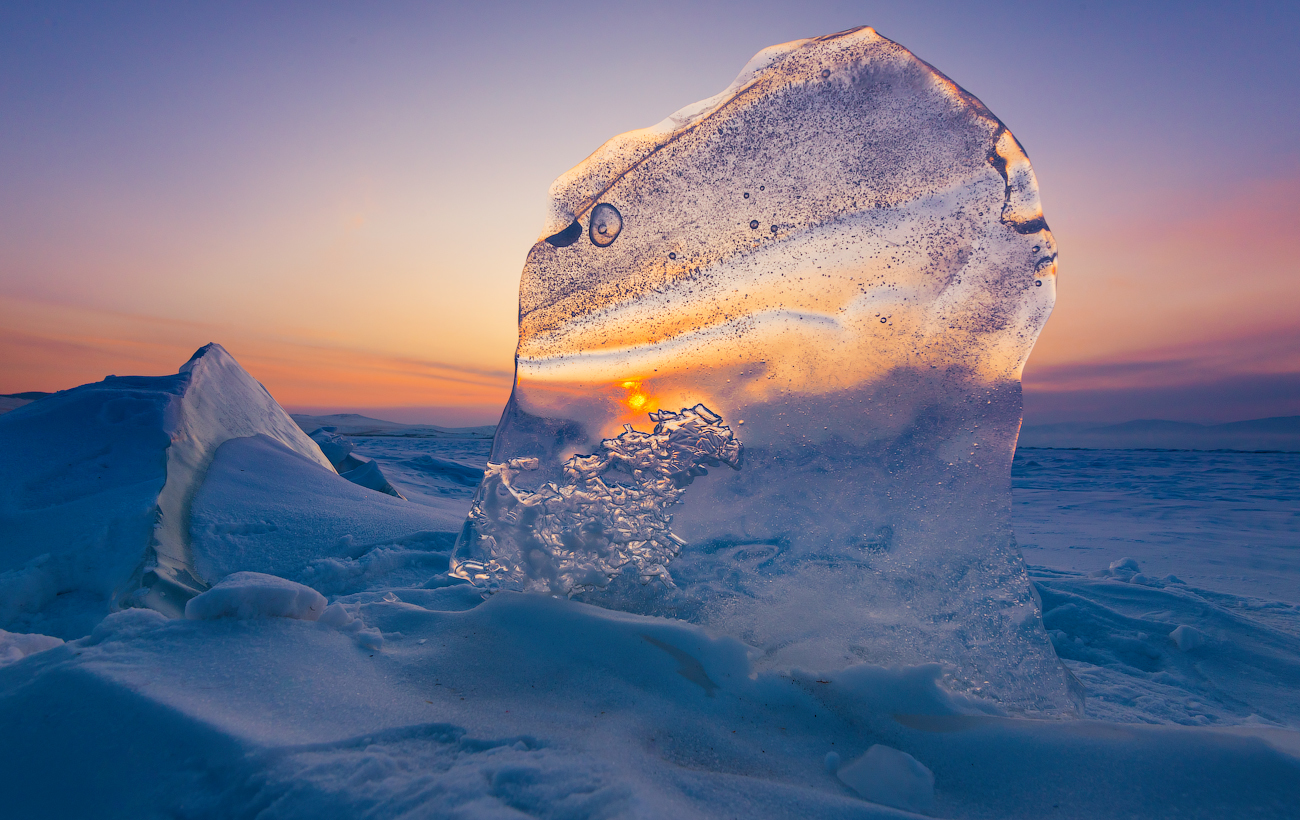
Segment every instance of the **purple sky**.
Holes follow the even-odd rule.
[[[614,134],[654,123],[677,108],[720,91],[754,52],[771,44],[866,24],[906,46],[983,100],[1017,135],[1032,159],[1061,254],[1058,306],[1025,371],[1027,422],[1170,418],[1219,421],[1300,413],[1300,91],[1294,41],[1300,18],[1298,4],[1086,3],[580,3],[535,4],[117,3],[110,5],[11,3],[0,7],[0,392],[59,389],[114,373],[171,373],[203,342],[222,342],[286,405],[338,409],[409,407],[389,413],[449,422],[493,421],[510,383],[519,270],[540,226],[549,183]]]

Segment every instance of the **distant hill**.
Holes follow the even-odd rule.
[[[372,418],[357,414],[344,413],[324,415],[291,414],[291,418],[306,432],[310,433],[321,427],[334,427],[339,435],[350,436],[485,439],[491,439],[495,434],[495,425],[457,428],[449,428],[430,425],[414,425]]]
[[[1117,424],[1061,423],[1042,425],[1028,425],[1022,428],[1019,440],[1020,447],[1107,449],[1143,449],[1281,451],[1300,452],[1300,416],[1259,419],[1222,424],[1207,425],[1159,420],[1138,420]]]
[[[11,394],[0,394],[0,415],[16,409],[38,399],[51,395],[50,393],[37,391],[30,391],[26,392]]]

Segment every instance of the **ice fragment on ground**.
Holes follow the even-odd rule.
[[[1175,644],[1180,651],[1186,652],[1203,646],[1207,640],[1205,634],[1195,628],[1187,625],[1180,625],[1169,633],[1169,637]]]
[[[244,620],[275,617],[312,621],[318,620],[326,610],[326,598],[314,589],[286,579],[254,572],[236,572],[210,589],[187,602],[185,609],[185,618],[193,620],[209,620],[228,617]]]
[[[911,755],[888,746],[878,744],[870,747],[863,756],[838,770],[837,777],[866,800],[913,812],[926,813],[934,806],[934,774]]]
[[[332,426],[317,428],[308,435],[320,448],[322,453],[340,474],[346,471],[361,466],[365,461],[352,455],[355,445],[345,437],[337,433],[338,428]]]
[[[359,466],[340,475],[344,478],[357,485],[401,499],[406,500],[404,496],[392,485],[384,475],[376,462],[372,461],[366,461]]]
[[[1112,576],[1124,580],[1128,580],[1141,571],[1140,565],[1135,559],[1126,557],[1111,562],[1108,567],[1108,571]]]
[[[310,438],[320,447],[322,452],[341,476],[358,485],[405,500],[404,496],[393,486],[383,474],[378,464],[371,460],[364,460],[352,454],[355,448],[355,444],[336,432],[338,427],[319,427],[310,434]]]
[[[902,47],[865,28],[767,48],[721,94],[683,109],[655,126],[615,137],[552,185],[550,213],[521,273],[517,381],[494,441],[490,471],[453,557],[453,572],[482,586],[574,593],[602,606],[687,619],[755,644],[766,668],[945,663],[950,686],[1028,712],[1071,713],[1078,702],[1048,639],[1009,525],[1009,470],[1021,416],[1021,370],[1054,301],[1056,246],[1041,213],[1034,173],[1017,140],[983,104]],[[635,561],[620,516],[634,514],[640,499],[581,510],[557,498],[571,464],[654,412],[700,406],[725,419],[745,442],[745,467],[696,482],[673,509],[672,536]],[[671,573],[676,589],[638,584]]]
[[[318,624],[335,629],[353,636],[359,646],[368,649],[378,649],[383,646],[384,640],[381,632],[376,628],[367,628],[361,619],[348,610],[343,604],[337,602],[327,606],[318,619]]]
[[[15,662],[29,655],[61,645],[65,642],[57,637],[37,634],[13,633],[0,629],[0,667]]]

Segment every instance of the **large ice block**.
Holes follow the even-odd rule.
[[[910,52],[867,28],[771,47],[755,57],[728,89],[651,127],[615,137],[553,185],[548,219],[522,273],[516,383],[493,446],[490,469],[453,559],[453,573],[486,587],[566,592],[605,606],[683,618],[741,638],[756,647],[766,668],[834,669],[856,664],[944,663],[949,685],[1027,712],[1069,712],[1075,704],[1067,674],[1054,654],[1010,527],[1010,465],[1021,417],[1020,373],[1054,300],[1056,248],[1040,209],[1035,178],[1019,142],[983,104]],[[627,470],[601,472],[602,502],[575,516],[571,497],[591,489],[572,467],[662,416],[702,406],[745,452],[737,470],[696,471],[661,508],[663,548],[639,563],[628,558],[645,539],[619,523],[619,515],[646,500]]]

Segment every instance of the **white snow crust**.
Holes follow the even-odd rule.
[[[55,637],[37,634],[23,633],[11,633],[0,629],[0,666],[18,661],[31,654],[53,648],[64,643],[61,639]]]
[[[228,576],[212,588],[188,601],[185,607],[185,617],[192,620],[208,620],[227,617],[246,619],[276,617],[310,621],[318,620],[326,610],[327,602],[323,595],[310,587],[278,577],[255,572],[237,572]]]

